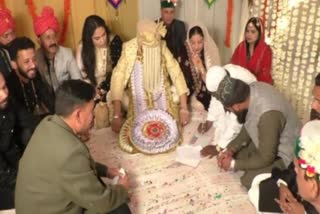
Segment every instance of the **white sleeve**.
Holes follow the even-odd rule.
[[[226,114],[225,112],[225,119],[224,117],[225,123],[225,127],[220,127],[221,133],[219,133],[219,138],[216,143],[222,148],[226,148],[229,143],[238,135],[242,127],[242,125],[238,123],[237,118],[235,114],[231,112],[227,112]]]
[[[212,97],[210,103],[208,111],[207,120],[212,122],[216,122],[217,121],[222,117],[224,117],[225,111],[223,107],[223,106],[220,101],[219,101],[214,97]]]

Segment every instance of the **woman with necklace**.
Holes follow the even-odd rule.
[[[184,75],[186,82],[190,92],[188,99],[189,104],[193,100],[194,100],[202,105],[206,111],[208,110],[211,98],[211,94],[207,89],[205,84],[206,74],[207,69],[214,65],[220,65],[220,60],[219,51],[215,43],[209,34],[206,28],[200,23],[194,23],[190,25],[187,33],[187,37],[184,48],[182,50],[178,59],[179,63]]]
[[[272,61],[272,51],[269,45],[266,44],[264,40],[264,32],[263,25],[261,19],[256,17],[251,17],[248,21],[245,28],[245,40],[240,43],[236,49],[231,59],[231,63],[241,66],[249,70],[256,76],[258,81],[262,81],[273,85],[273,81],[271,73]]]

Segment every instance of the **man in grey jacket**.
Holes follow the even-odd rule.
[[[36,18],[33,23],[34,31],[38,38],[38,41],[41,47],[37,51],[36,55],[36,59],[41,77],[48,87],[51,92],[55,92],[57,88],[64,80],[75,79],[82,79],[80,71],[77,65],[71,49],[58,45],[58,40],[59,24],[57,19],[54,15],[53,9],[50,7],[44,7],[42,11],[41,15]]]
[[[228,145],[226,151],[222,152],[218,157],[218,165],[225,170],[234,169],[246,171],[241,178],[241,182],[245,187],[250,188],[253,178],[258,174],[270,172],[272,168],[276,166],[280,168],[284,168],[288,166],[293,157],[293,153],[294,143],[299,131],[301,124],[296,113],[290,104],[274,87],[261,82],[254,82],[249,85],[240,80],[226,76],[220,83],[216,94],[217,98],[224,106],[226,110],[231,111],[236,114],[239,123],[243,123],[244,125],[238,136]]]

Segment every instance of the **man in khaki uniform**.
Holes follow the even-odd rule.
[[[80,80],[68,80],[59,87],[56,94],[56,115],[45,117],[37,128],[32,137],[19,164],[15,196],[16,210],[17,213],[39,213],[43,214],[48,213],[56,214],[97,213],[131,213],[126,204],[128,197],[128,190],[129,186],[127,176],[120,174],[118,169],[114,168],[107,168],[101,164],[95,163],[92,159],[86,146],[78,136],[88,132],[92,126],[93,116],[95,90],[91,85]],[[119,180],[117,185],[111,186],[105,185],[98,176],[106,176],[112,178],[119,175]]]

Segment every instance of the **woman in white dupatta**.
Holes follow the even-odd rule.
[[[211,98],[211,94],[207,89],[205,83],[207,69],[214,65],[221,65],[219,51],[214,41],[209,34],[207,28],[202,24],[198,22],[190,23],[187,33],[187,38],[185,42],[185,48],[183,48],[180,54],[178,59],[179,63],[184,75],[186,82],[190,92],[188,99],[188,103],[196,103],[201,105],[206,110],[208,110]]]

